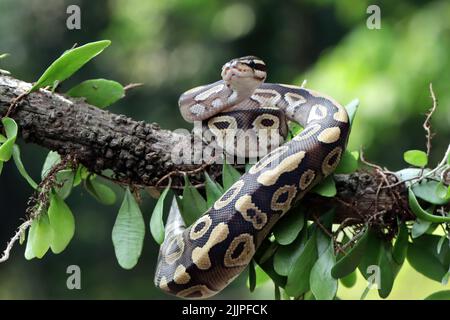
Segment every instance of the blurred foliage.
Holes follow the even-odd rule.
[[[376,2],[381,8],[382,30],[366,29],[366,8],[372,1],[291,0],[285,1],[151,0],[47,1],[1,0],[0,5],[0,53],[11,53],[0,61],[0,68],[9,70],[18,78],[34,82],[50,62],[75,43],[81,44],[107,38],[113,43],[100,57],[91,62],[61,87],[65,91],[86,79],[105,78],[123,83],[143,82],[146,86],[135,89],[111,108],[113,112],[124,113],[137,119],[158,122],[166,128],[190,127],[181,119],[176,105],[179,94],[191,87],[218,80],[221,65],[231,58],[251,54],[259,56],[269,65],[269,82],[300,83],[307,78],[307,87],[325,92],[344,104],[355,98],[360,98],[360,107],[353,128],[350,151],[363,146],[369,159],[393,169],[401,168],[403,152],[409,149],[424,149],[425,141],[422,125],[424,114],[431,104],[427,85],[432,82],[440,104],[432,122],[436,134],[430,164],[434,165],[442,155],[450,136],[450,63],[448,57],[450,50],[450,3],[446,1],[405,0]],[[168,298],[152,286],[157,250],[147,229],[143,254],[137,266],[131,271],[122,270],[115,259],[111,236],[118,204],[114,208],[101,206],[84,193],[76,193],[67,200],[76,217],[77,229],[73,240],[65,252],[58,256],[48,255],[42,260],[25,261],[22,247],[15,248],[10,262],[0,265],[0,298]],[[0,178],[0,217],[0,244],[2,249],[24,215],[27,199],[32,191],[8,162]],[[444,287],[423,278],[416,272],[407,268],[401,271],[391,298],[422,298]],[[273,298],[273,287],[263,287],[251,295],[245,287],[245,278],[241,277],[217,298]],[[23,161],[33,177],[37,177],[47,152],[36,146],[22,146]],[[72,264],[80,265],[82,272],[82,291],[71,291],[66,288],[66,267]],[[65,27],[66,9],[69,4],[79,4],[82,15],[82,30],[69,30]],[[342,298],[359,298],[366,285],[360,276],[356,288],[339,287],[338,296]],[[141,206],[147,226],[155,201],[145,197]]]

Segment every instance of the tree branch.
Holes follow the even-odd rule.
[[[88,168],[90,172],[100,173],[107,169],[112,170],[117,180],[124,184],[142,186],[155,186],[165,175],[171,175],[174,188],[182,188],[183,182],[182,175],[178,172],[187,172],[193,183],[202,184],[204,170],[218,177],[222,167],[216,164],[206,165],[202,164],[176,165],[171,158],[171,151],[174,145],[191,142],[192,137],[179,134],[161,128],[155,123],[138,122],[123,115],[118,115],[87,104],[83,99],[75,99],[45,90],[40,90],[22,98],[10,116],[17,122],[24,140],[58,152],[62,155],[69,155]],[[309,210],[321,212],[332,205],[336,206],[337,219],[350,225],[369,222],[383,224],[396,223],[397,218],[412,219],[413,215],[407,210],[407,199],[404,184],[399,184],[394,189],[378,190],[382,179],[375,171],[360,171],[350,175],[335,175],[338,192],[337,196],[331,199],[310,194],[302,201]],[[0,115],[5,115],[12,101],[30,88],[30,84],[0,73]]]

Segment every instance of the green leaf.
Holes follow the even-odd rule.
[[[425,181],[427,182],[422,182],[418,184],[412,185],[412,189],[416,197],[417,197],[430,203],[438,205],[446,204],[448,201],[443,197],[439,197],[437,193],[439,185],[440,184],[436,181]]]
[[[87,102],[100,108],[105,108],[117,101],[125,96],[125,91],[122,85],[115,81],[103,79],[90,79],[92,80],[87,80],[70,89],[67,94],[72,97],[85,97]]]
[[[180,211],[187,226],[191,225],[194,222],[208,209],[207,203],[196,188],[191,184],[186,174],[184,178],[185,180],[185,184],[183,192],[183,197],[181,201]]]
[[[89,176],[89,172],[86,167],[80,164],[77,168],[76,171],[73,184],[74,187],[78,186],[82,181],[86,180]]]
[[[450,200],[450,184],[448,187],[446,186],[441,182],[439,182],[436,187],[436,191],[435,192],[438,198],[444,200],[446,204],[447,201]]]
[[[38,221],[34,220],[28,230],[28,234],[26,246],[24,254],[24,256],[26,260],[30,260],[36,257],[32,246],[32,240],[30,240],[31,237],[34,236],[36,229],[37,222]]]
[[[402,223],[399,227],[399,232],[393,248],[392,256],[394,260],[397,264],[401,265],[403,264],[406,257],[408,245],[408,229],[406,225],[406,223]]]
[[[342,278],[348,275],[356,269],[365,253],[369,232],[367,228],[364,233],[358,241],[350,250],[350,251],[341,258],[335,265],[332,269],[331,273],[333,277],[337,279]]]
[[[75,222],[74,217],[70,209],[60,196],[56,193],[52,192],[50,196],[50,205],[48,210],[48,214],[50,225],[53,231],[50,246],[53,253],[57,254],[63,251],[67,246],[70,242],[73,237],[75,230]]]
[[[316,232],[314,232],[308,240],[305,245],[304,249],[299,256],[290,269],[288,276],[287,282],[285,288],[286,293],[290,296],[297,297],[305,293],[309,290],[310,286],[309,282],[311,271],[317,259],[317,253]]]
[[[424,300],[450,300],[450,290],[443,290],[434,293],[426,297]]]
[[[163,243],[165,235],[163,218],[164,208],[164,202],[167,195],[170,189],[169,185],[161,194],[154,208],[150,221],[150,230],[153,237],[156,242],[160,245]]]
[[[335,196],[337,192],[335,182],[333,178],[334,177],[330,175],[324,180],[319,184],[312,189],[311,192],[318,194],[324,197],[333,197]]]
[[[303,208],[300,206],[295,210],[293,210],[287,214],[279,221],[277,223],[273,230],[273,233],[277,242],[282,245],[287,245],[292,243],[298,236],[301,230],[303,229],[305,221],[305,213]]]
[[[308,238],[307,237],[307,231],[305,227],[294,241],[290,245],[282,246],[275,252],[274,257],[274,261],[273,265],[275,270],[277,274],[284,276],[288,275],[295,261],[296,261],[303,251]]]
[[[241,175],[234,167],[229,164],[225,162],[224,161],[222,173],[223,184],[224,190],[228,190],[241,176]]]
[[[15,143],[17,136],[18,131],[18,127],[16,123],[13,119],[6,117],[5,117],[1,119],[3,126],[6,133],[7,140],[3,142],[3,143],[0,147],[0,161],[6,162],[7,161],[11,158],[13,150],[13,147]]]
[[[7,139],[4,135],[0,134],[0,144],[5,143],[3,142],[7,141]]]
[[[410,208],[417,217],[425,221],[433,222],[437,223],[450,222],[450,217],[446,217],[434,215],[429,213],[423,209],[422,208],[418,202],[416,197],[414,193],[411,188],[408,188],[408,200],[409,206]]]
[[[13,159],[19,172],[22,176],[28,183],[33,189],[36,189],[38,185],[37,184],[31,177],[26,170],[22,162],[21,157],[20,149],[18,145],[14,145],[13,147],[12,154]]]
[[[112,43],[108,40],[101,40],[103,41],[92,42],[76,48],[65,51],[62,55],[51,64],[33,86],[29,91],[32,92],[46,86],[52,85],[56,82],[60,83],[69,77],[82,67],[86,63],[99,54]]]
[[[217,182],[213,181],[209,175],[205,171],[205,185],[207,200],[207,206],[211,208],[215,201],[219,199],[223,193],[224,192],[222,188]]]
[[[95,178],[91,176],[91,177],[85,180],[85,187],[91,196],[95,198],[98,202],[103,204],[106,205],[113,205],[116,201],[116,195],[114,191],[108,186],[99,182]]]
[[[66,199],[70,194],[72,190],[73,186],[74,179],[75,173],[71,170],[73,169],[63,169],[65,170],[61,170],[56,173],[56,181],[58,185],[58,186],[54,188],[55,190],[62,199]]]
[[[4,162],[0,161],[0,174],[1,174],[3,167],[3,163]]]
[[[274,256],[272,256],[263,263],[259,264],[259,266],[267,276],[271,277],[270,278],[274,283],[276,286],[284,288],[286,284],[287,278],[286,276],[282,276],[277,273],[274,268]]]
[[[356,284],[357,278],[356,270],[344,277],[339,279],[342,284],[343,285],[347,288],[351,288],[352,287]]]
[[[317,300],[331,300],[335,297],[337,290],[338,285],[337,280],[333,278],[331,274],[331,270],[335,263],[336,259],[334,254],[334,250],[333,241],[331,240],[328,245],[325,251],[321,254],[319,258],[315,263],[311,271],[310,278],[310,284],[311,290]],[[326,239],[321,237],[322,241],[326,241]]]
[[[432,223],[428,221],[423,220],[419,218],[417,218],[413,225],[411,232],[412,238],[417,238],[426,233],[426,232],[430,227]]]
[[[392,254],[392,247],[391,243],[379,238],[374,231],[369,231],[369,233],[365,253],[360,263],[359,268],[362,275],[368,280],[373,275],[375,275],[375,280],[377,280],[376,274],[373,272],[379,272],[379,277],[380,283],[373,283],[379,285],[378,290],[380,297],[385,298],[389,295],[392,289],[395,278],[402,264],[397,264],[394,260]],[[377,269],[371,269],[371,267],[377,267]]]
[[[439,254],[437,251],[437,247],[440,240],[439,236],[424,234],[424,235],[416,239],[411,243],[409,245],[407,253],[407,260],[414,269],[425,276],[436,281],[440,282],[446,274],[448,270],[448,266],[450,265],[450,251],[448,239],[446,239]]]
[[[424,167],[427,165],[428,161],[428,157],[426,153],[420,150],[409,150],[404,153],[404,158],[405,162],[414,166],[420,167]]]
[[[114,225],[112,232],[112,239],[117,259],[120,266],[125,269],[132,269],[137,263],[142,251],[145,232],[145,226],[143,217],[139,207],[134,197],[127,187],[124,198]]]
[[[349,121],[351,125],[353,121],[358,107],[359,105],[359,99],[355,99],[350,102],[350,103],[345,106],[345,110],[346,109],[349,116]]]
[[[50,247],[51,237],[52,239],[52,230],[49,221],[48,215],[45,213],[40,216],[33,221],[29,231],[27,242],[27,248],[25,252],[25,259],[29,260],[35,257],[39,258],[39,259],[43,257]]]
[[[345,150],[343,155],[334,173],[339,174],[348,174],[354,172],[358,169],[358,164],[359,152],[357,151],[350,152],[347,150]]]
[[[437,245],[437,253],[440,254],[443,245],[445,240],[447,239],[447,235],[443,235],[439,240],[438,244]]]
[[[255,266],[255,273],[256,279],[255,288],[257,288],[268,282],[271,279],[269,275],[257,264]]]
[[[53,167],[58,164],[61,160],[61,159],[60,155],[56,152],[54,151],[50,151],[47,155],[46,159],[45,159],[41,173],[41,178],[44,179]]]
[[[379,259],[379,263],[381,274],[381,284],[378,290],[380,298],[387,298],[392,290],[395,279],[402,265],[398,265],[393,259],[392,254],[392,247],[391,243],[387,242],[383,242],[381,246],[380,254]]]
[[[399,180],[399,181],[403,181],[419,178],[421,175],[422,169],[426,174],[427,169],[423,170],[424,169],[414,168],[405,168],[407,169],[403,169],[396,172],[395,173]]]

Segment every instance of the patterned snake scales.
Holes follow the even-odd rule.
[[[266,83],[266,65],[261,59],[251,56],[231,60],[222,67],[222,80],[214,83],[192,89],[181,95],[179,102],[181,114],[189,122],[202,121],[213,131],[246,127],[278,129],[284,135],[286,118],[302,125],[305,129],[290,141],[268,153],[245,174],[190,227],[186,228],[177,207],[173,205],[167,219],[165,239],[160,249],[155,279],[156,286],[169,293],[186,298],[207,298],[219,292],[241,273],[250,262],[259,246],[277,221],[300,199],[313,187],[334,171],[346,146],[349,134],[349,119],[345,108],[329,97],[308,89],[289,85]]]

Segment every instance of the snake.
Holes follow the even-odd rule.
[[[285,120],[301,124],[303,130],[288,141],[273,149],[252,166],[204,213],[187,228],[174,200],[167,216],[164,240],[160,247],[154,280],[155,285],[165,292],[185,299],[201,299],[211,297],[221,291],[237,277],[250,263],[256,251],[278,221],[308,192],[336,169],[346,147],[350,130],[349,117],[344,107],[332,98],[321,93],[299,86],[266,82],[267,68],[263,60],[253,55],[234,59],[223,65],[221,74],[222,80],[188,90],[179,97],[180,113],[187,122],[200,121],[214,133],[246,127],[273,129],[285,135]]]

